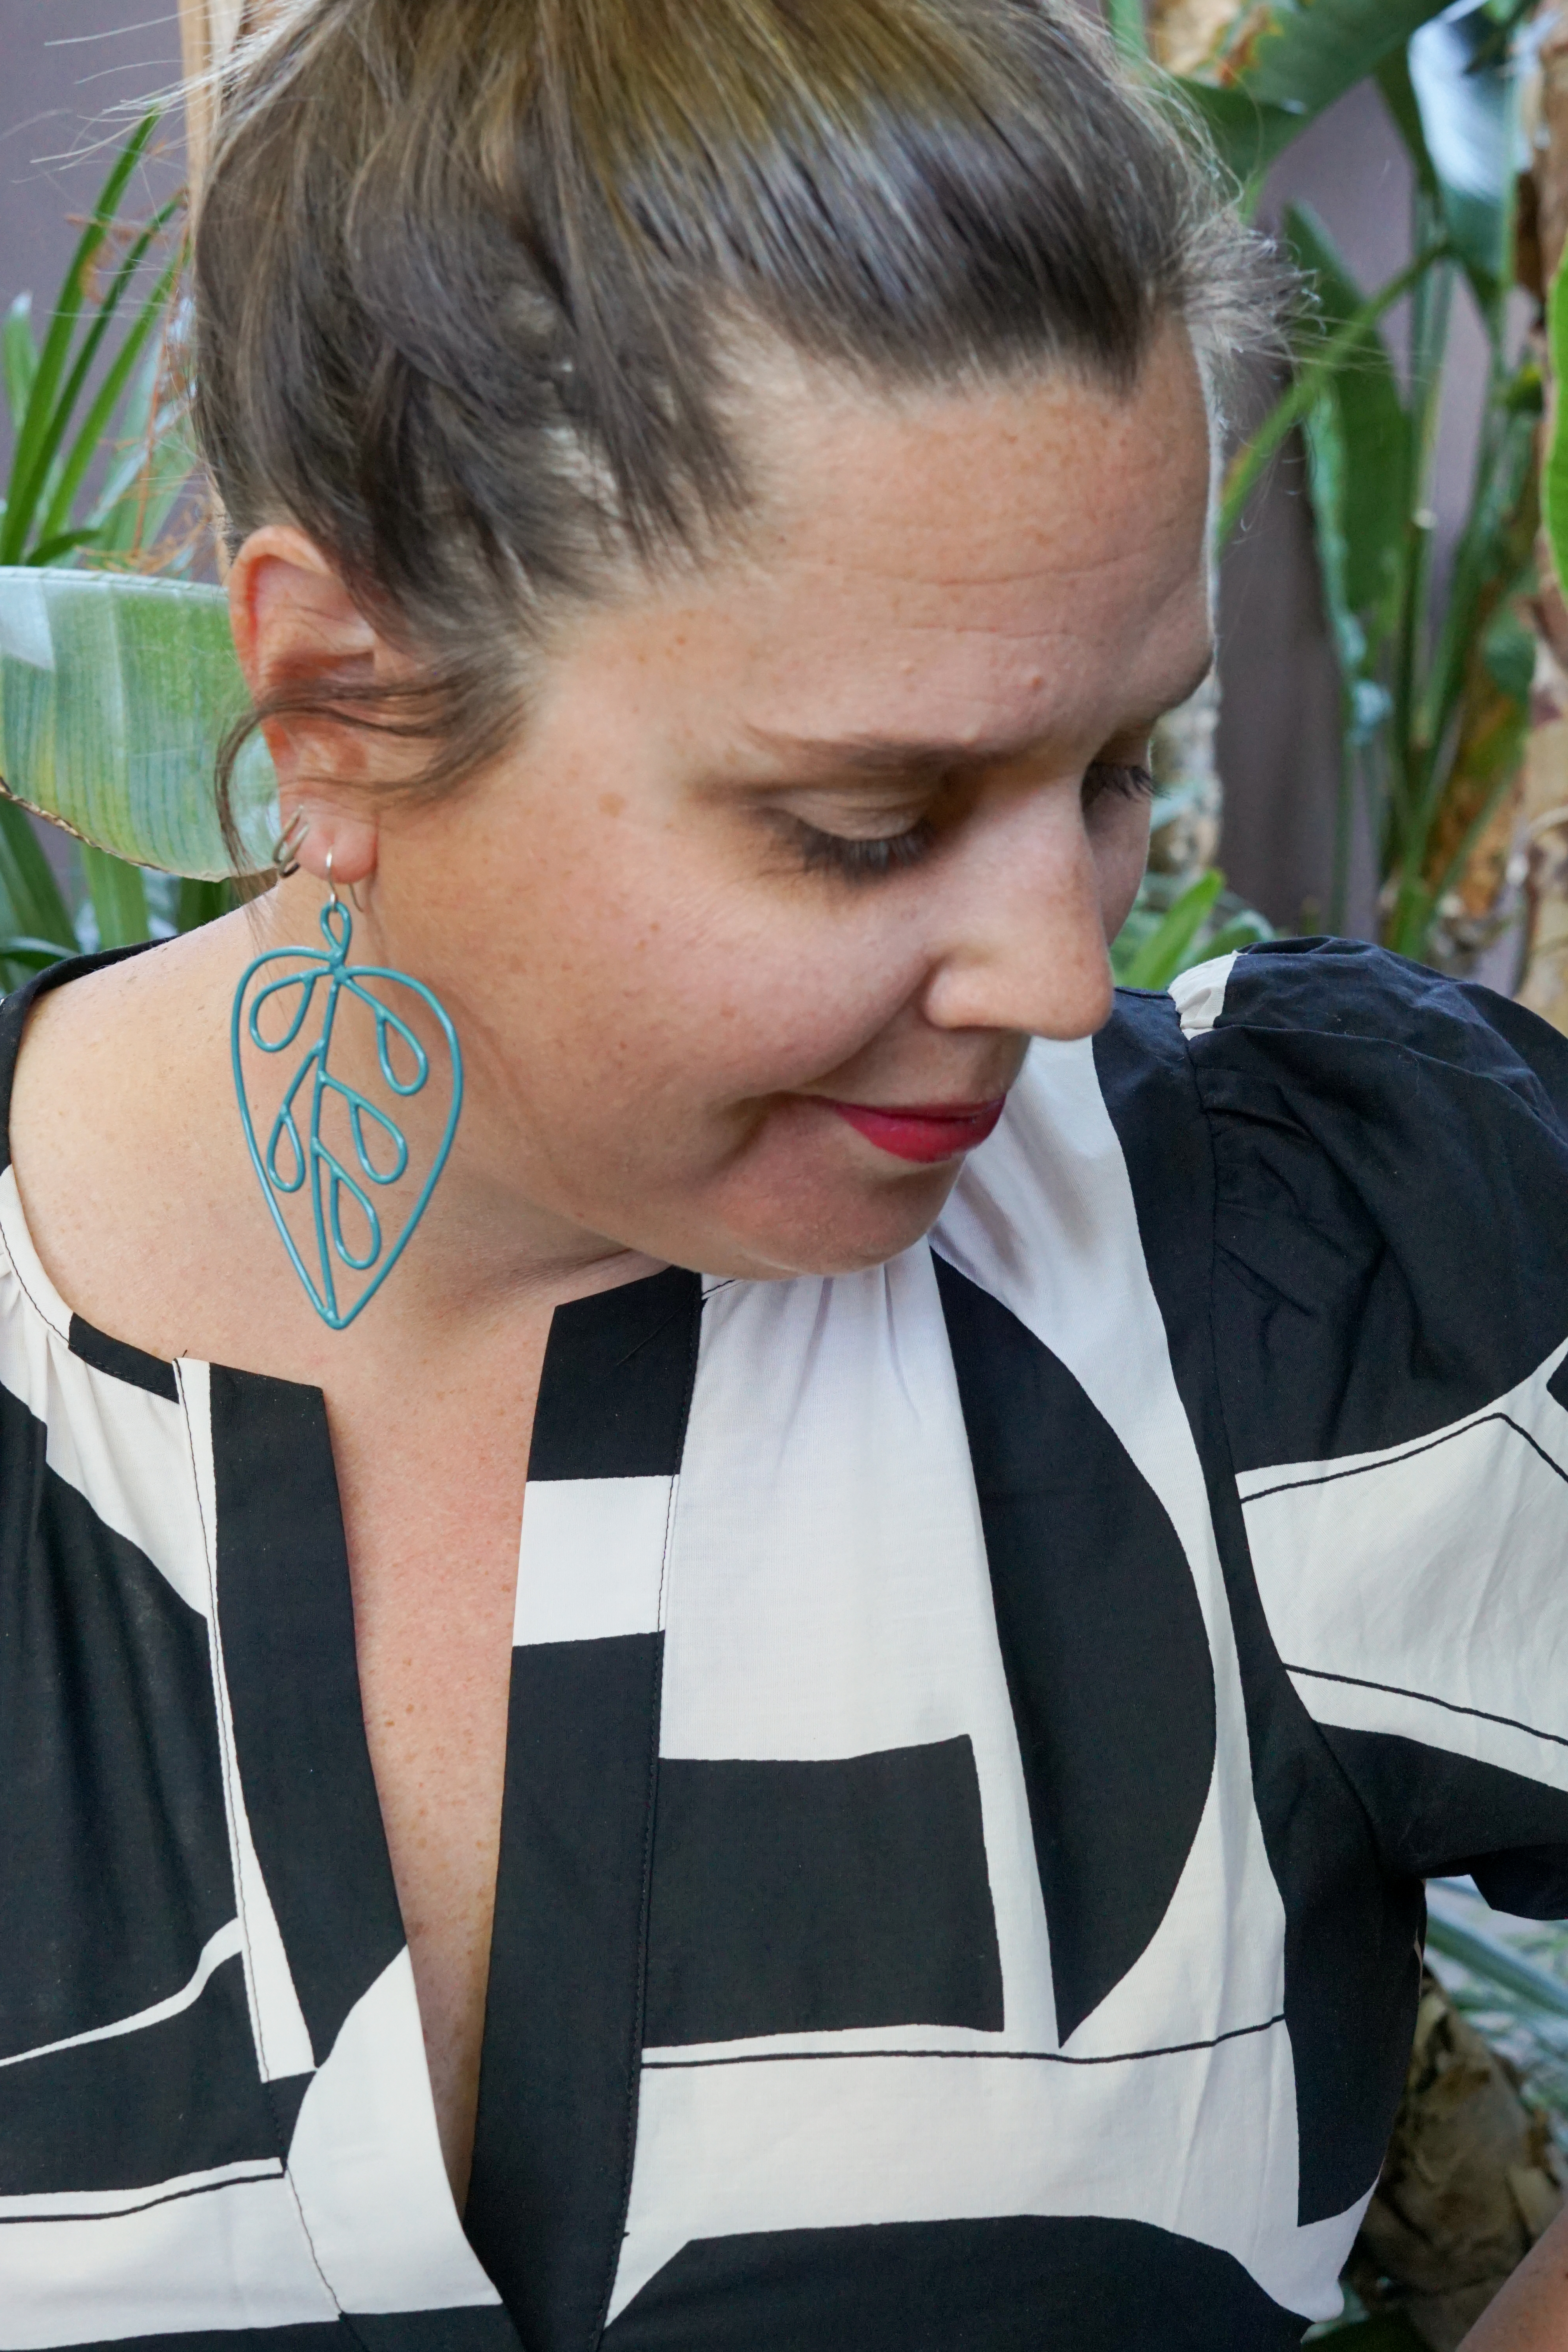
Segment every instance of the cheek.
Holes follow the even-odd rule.
[[[528,888],[513,899],[506,971],[490,994],[492,1032],[525,1083],[592,1085],[626,1109],[653,1099],[713,1108],[817,1082],[888,1025],[919,982],[918,961],[884,912],[828,906],[806,889],[694,870],[677,840],[655,833],[626,839],[625,856],[599,855],[576,866],[536,859]]]

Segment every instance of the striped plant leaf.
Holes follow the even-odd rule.
[[[247,705],[221,590],[163,579],[29,566],[0,569],[0,776],[11,795],[92,845],[137,865],[211,882],[237,871],[223,841],[213,788],[216,756],[225,733]],[[264,745],[252,738],[236,770],[234,807],[244,854],[238,870],[258,873],[269,866],[278,827],[276,781]]]

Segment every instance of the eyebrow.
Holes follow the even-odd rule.
[[[752,727],[745,731],[754,746],[806,777],[814,773],[837,779],[849,773],[876,781],[977,769],[1025,755],[1038,746],[1040,737],[1001,736],[970,740],[860,735],[838,739],[793,736]],[[1212,647],[1203,665],[1173,696],[1160,703],[1147,719],[1137,716],[1126,721],[1126,732],[1136,731],[1190,698],[1208,677],[1215,658]]]

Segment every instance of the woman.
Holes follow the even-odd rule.
[[[645,2347],[1287,2346],[1327,2312],[1398,2100],[1418,1982],[1423,1873],[1464,1867],[1514,1909],[1568,1909],[1568,1691],[1563,1675],[1568,1272],[1552,1243],[1568,1156],[1568,1052],[1513,1007],[1351,944],[1282,942],[1114,1007],[1106,955],[1142,868],[1150,726],[1208,667],[1205,526],[1214,401],[1259,310],[1260,270],[1198,165],[1081,28],[1036,0],[300,0],[233,70],[197,245],[196,415],[232,530],[235,635],[281,783],[280,879],[250,909],[154,951],[63,967],[6,1003],[0,1289],[5,1782],[0,2345]]]

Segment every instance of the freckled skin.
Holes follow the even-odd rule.
[[[395,753],[363,736],[271,730],[286,803],[310,815],[300,874],[244,914],[47,997],[27,1029],[13,1106],[14,1163],[37,1249],[63,1297],[93,1324],[157,1354],[188,1353],[323,1389],[342,1493],[367,1736],[412,1952],[444,2149],[460,2197],[471,2143],[499,1824],[519,1518],[538,1373],[552,1306],[674,1262],[742,1277],[862,1268],[908,1247],[940,1213],[958,1163],[915,1166],[882,1152],[824,1106],[975,1103],[1005,1091],[1033,1035],[1083,1036],[1109,1012],[1107,943],[1131,901],[1145,850],[1146,807],[1112,791],[1085,801],[1090,762],[1141,759],[1152,719],[1194,684],[1206,659],[1207,427],[1190,349],[1169,330],[1129,396],[1059,378],[890,403],[780,364],[758,392],[752,430],[765,496],[746,547],[703,573],[635,590],[577,620],[552,653],[528,732],[491,770],[433,807],[375,796]],[[359,885],[355,954],[417,974],[447,1005],[463,1041],[468,1087],[457,1144],[425,1223],[384,1293],[345,1335],[327,1334],[299,1292],[259,1199],[231,1105],[226,1022],[235,981],[258,946],[313,939],[328,850],[339,882]],[[401,658],[353,609],[322,556],[282,525],[248,541],[231,577],[237,642],[255,688],[311,672],[396,675]],[[930,822],[928,853],[875,880],[804,863],[801,827],[865,844]],[[942,774],[856,771],[810,747],[842,740],[949,745]],[[407,1120],[418,1161],[436,1110],[414,1104]]]

